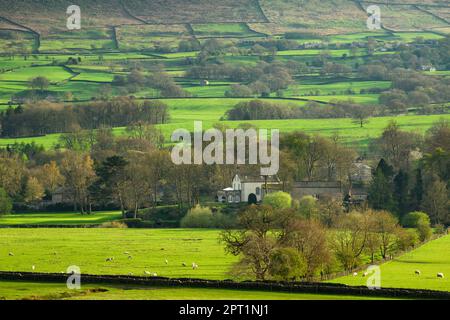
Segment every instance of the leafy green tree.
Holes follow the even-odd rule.
[[[369,187],[368,198],[369,205],[374,209],[381,210],[395,211],[396,207],[393,192],[393,187],[391,179],[392,173],[393,171],[391,167],[384,162],[383,158],[375,171],[374,176]]]
[[[13,205],[11,199],[7,193],[3,188],[0,188],[0,215],[3,215],[11,213]]]
[[[39,182],[37,178],[33,177],[29,177],[26,183],[25,190],[24,198],[25,202],[30,203],[41,200],[45,194],[45,190],[41,183]]]
[[[263,202],[264,204],[272,206],[272,208],[277,209],[286,209],[290,208],[292,203],[292,199],[289,193],[278,191],[279,192],[270,193],[265,196]]]
[[[405,215],[401,221],[403,226],[407,228],[417,228],[420,222],[421,223],[430,224],[430,219],[428,215],[424,212],[417,211],[413,211]]]
[[[36,90],[42,91],[46,90],[49,86],[50,85],[50,81],[45,77],[41,76],[39,76],[30,80],[29,86],[33,89],[38,89]]]
[[[418,210],[421,206],[423,195],[424,190],[423,189],[423,183],[422,172],[421,168],[416,170],[416,175],[415,184],[412,190],[411,195],[411,206],[414,210]]]
[[[422,206],[424,210],[429,214],[431,219],[434,224],[439,224],[443,223],[445,224],[450,223],[450,217],[449,208],[450,204],[449,197],[449,193],[446,184],[442,181],[436,178],[430,185],[427,189],[424,197]]]
[[[310,195],[302,197],[299,201],[298,206],[298,213],[303,217],[307,219],[317,218],[319,213],[318,210],[318,206],[317,199]]]
[[[400,218],[407,213],[410,208],[411,200],[410,202],[409,187],[408,189],[409,183],[409,174],[401,169],[394,179],[394,193],[396,200],[397,204],[397,208]]]
[[[271,254],[271,260],[269,268],[269,273],[274,279],[287,281],[292,280],[303,277],[306,271],[306,261],[298,251],[293,248],[280,248],[275,250]]]
[[[109,200],[114,200],[119,203],[123,216],[125,216],[125,211],[123,189],[122,187],[125,179],[125,169],[129,162],[124,157],[115,155],[117,156],[109,157],[98,166],[95,171],[98,178],[90,188],[90,190],[96,199],[97,201],[102,200],[107,202]]]

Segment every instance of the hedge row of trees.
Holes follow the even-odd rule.
[[[102,127],[114,127],[127,126],[131,124],[141,122],[149,124],[155,124],[166,123],[169,118],[168,106],[160,101],[152,100],[147,100],[143,102],[127,97],[118,97],[113,99],[104,101],[95,101],[74,105],[66,105],[42,101],[14,108],[10,108],[0,114],[1,132],[1,137],[19,137],[41,135],[53,133],[58,133],[71,132],[80,129],[96,129]]]
[[[234,276],[246,279],[250,277],[259,280],[266,280],[270,279],[287,281],[305,279],[309,280],[342,270],[351,271],[366,262],[373,262],[378,259],[387,259],[397,252],[406,250],[415,246],[421,241],[426,241],[431,235],[430,223],[426,214],[419,212],[408,214],[408,226],[414,228],[407,230],[402,228],[397,218],[389,212],[368,209],[339,214],[327,227],[317,217],[308,215],[304,207],[291,205],[289,194],[279,192],[266,197],[263,205],[246,207],[238,216],[238,226],[222,232],[221,239],[228,253],[240,257],[239,262],[235,264],[231,272]]]
[[[334,101],[330,104],[322,104],[311,101],[300,107],[293,105],[280,104],[258,100],[252,100],[250,101],[244,101],[237,104],[232,108],[228,110],[224,116],[228,120],[255,120],[278,119],[301,119],[314,118],[318,119],[325,118],[351,118],[362,127],[368,120],[369,116],[379,115],[383,114],[380,108],[373,106],[365,106],[354,103],[352,100],[346,101]]]

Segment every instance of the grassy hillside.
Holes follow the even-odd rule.
[[[169,277],[188,277],[212,279],[225,279],[232,264],[237,261],[236,257],[225,254],[223,247],[218,240],[219,230],[178,229],[40,229],[2,229],[0,240],[2,244],[0,251],[0,270],[9,271],[30,271],[33,264],[37,272],[64,272],[68,265],[78,265],[83,273],[96,274],[125,274],[144,275],[145,270]],[[450,263],[449,256],[442,253],[448,252],[450,247],[450,235],[433,241],[415,250],[381,266],[382,287],[420,288],[450,291]],[[351,285],[365,285],[366,278],[361,276],[336,279],[332,282],[343,283]],[[192,261],[200,265],[196,271],[189,267]],[[436,275],[440,271],[446,275],[446,279],[438,279]],[[418,268],[423,274],[419,277],[413,273]],[[110,257],[114,257],[113,261],[104,261]],[[8,256],[11,251],[15,256]],[[184,261],[188,266],[183,266]],[[164,264],[167,258],[168,264]]]
[[[218,241],[219,230],[174,229],[170,230],[152,229],[49,229],[42,228],[33,229],[1,229],[0,241],[2,245],[0,251],[0,270],[21,271],[31,271],[31,266],[36,265],[36,271],[45,272],[56,272],[65,271],[68,265],[76,265],[80,267],[83,273],[98,274],[125,274],[144,275],[144,271],[156,272],[159,276],[178,277],[187,277],[213,279],[224,279],[229,268],[236,261],[236,257],[225,255],[223,247]],[[194,262],[200,266],[194,271],[190,266]],[[110,257],[114,257],[114,261],[104,261]],[[12,252],[15,256],[9,256],[8,252]],[[165,258],[170,262],[165,265]],[[183,261],[187,266],[182,266]],[[131,255],[132,259],[127,258]]]
[[[418,288],[450,291],[450,255],[448,255],[450,244],[450,236],[446,236],[430,242],[417,249],[386,263],[381,265],[381,287],[412,288]],[[350,276],[336,279],[331,282],[342,283],[350,285],[365,285],[367,279],[360,275],[356,277]],[[437,273],[444,273],[445,279],[437,278]],[[421,276],[415,275],[415,270],[421,270]]]

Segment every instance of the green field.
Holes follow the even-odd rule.
[[[381,287],[410,288],[431,289],[435,290],[450,291],[450,236],[446,236],[430,242],[417,249],[381,265]],[[357,277],[349,276],[333,280],[332,282],[350,285],[365,285],[367,279],[362,277],[361,274]],[[444,279],[437,278],[437,273],[443,273],[445,277]],[[415,274],[415,270],[421,270],[421,276]]]
[[[63,68],[59,66],[41,66],[39,67],[32,67],[17,69],[13,71],[2,73],[0,73],[0,81],[28,81],[33,78],[39,76],[45,76],[52,82],[59,82],[69,78],[74,75]]]
[[[31,271],[31,266],[35,265],[38,272],[58,272],[65,271],[69,265],[76,265],[80,267],[82,273],[97,274],[125,274],[144,275],[144,271],[155,272],[160,276],[175,277],[188,277],[210,279],[224,279],[229,268],[236,261],[236,257],[225,255],[223,247],[218,241],[219,230],[173,229],[123,229],[83,228],[79,229],[27,228],[12,229],[6,228],[0,230],[0,270],[9,271]],[[200,266],[194,271],[190,266],[194,262]],[[104,261],[110,257],[115,257],[114,261],[108,262]],[[132,256],[131,260],[124,252],[128,252]],[[165,265],[165,258],[169,261],[169,265]],[[8,256],[9,252],[13,252],[14,256]],[[184,261],[188,266],[181,266]]]
[[[0,281],[0,299],[14,300],[21,299],[66,299],[81,300],[85,299],[94,300],[239,300],[346,300],[377,299],[365,297],[336,295],[303,294],[299,293],[288,293],[268,291],[216,289],[186,288],[174,288],[150,287],[127,285],[107,285],[103,284],[99,285],[92,284],[82,285],[80,290],[68,290],[65,285],[54,283],[37,283],[17,281],[12,282],[8,281]]]
[[[349,143],[361,149],[365,149],[370,139],[379,137],[383,130],[388,124],[392,120],[396,121],[402,130],[418,132],[424,133],[429,128],[440,119],[450,119],[450,115],[433,115],[427,116],[411,115],[409,116],[387,117],[381,117],[371,118],[368,123],[362,129],[350,119],[304,119],[237,121],[221,121],[219,122],[231,128],[235,128],[244,123],[249,123],[260,129],[278,129],[282,132],[302,131],[311,134],[319,134],[325,136],[331,136],[338,133],[344,143]],[[230,108],[237,101],[233,99],[223,99],[229,102],[228,107],[220,104],[211,109],[207,103],[209,99],[199,99],[197,103],[189,104],[189,100],[173,99],[167,103],[172,106],[178,111],[172,113],[172,119],[170,123],[156,126],[162,130],[168,144],[170,141],[170,137],[174,130],[181,128],[193,131],[194,120],[199,120],[203,122],[203,129],[211,128],[214,124],[218,123],[220,118],[229,107]],[[42,145],[46,148],[51,148],[58,142],[59,134],[53,134],[40,137],[0,139],[0,146],[4,146],[15,143],[29,143],[33,142]],[[115,128],[114,133],[118,135],[126,134],[124,128]],[[213,103],[222,101],[220,99],[210,99]],[[300,100],[300,104],[305,103]]]
[[[36,272],[64,272],[70,264],[79,266],[82,273],[95,274],[131,274],[144,277],[144,270],[166,277],[188,277],[208,279],[224,279],[229,278],[228,272],[232,264],[237,261],[237,257],[226,255],[223,246],[218,240],[220,230],[178,229],[110,229],[97,228],[65,229],[39,228],[34,229],[8,228],[1,229],[0,238],[2,245],[0,249],[0,271],[30,271],[33,264]],[[450,235],[428,243],[417,249],[381,266],[382,287],[420,288],[450,291],[450,282],[448,278],[438,279],[435,274],[442,272],[446,275],[450,274],[450,257],[444,253],[448,252],[450,247]],[[365,278],[359,276],[335,279],[331,282],[353,285],[365,285]],[[200,266],[196,271],[189,267],[194,262]],[[417,277],[414,273],[416,269],[421,270],[422,275]],[[105,261],[109,257],[114,257],[114,261]],[[167,258],[168,264],[164,263]]]
[[[121,217],[121,212],[98,212],[88,215],[81,215],[78,213],[53,213],[34,213],[12,214],[0,217],[0,226],[21,225],[70,225],[93,224],[99,224],[117,219]]]

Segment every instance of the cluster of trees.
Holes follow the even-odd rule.
[[[277,92],[287,88],[292,82],[292,76],[296,69],[291,66],[292,63],[287,63],[275,62],[269,63],[262,61],[255,66],[237,65],[228,63],[224,63],[215,60],[192,66],[186,73],[186,78],[213,80],[226,80],[243,83],[234,85],[224,94],[228,97],[240,97],[263,96],[268,96],[272,92]]]
[[[373,178],[369,190],[369,205],[374,208],[388,210],[395,213],[401,218],[407,213],[414,210],[422,210],[428,213],[433,224],[450,224],[450,206],[449,199],[450,177],[449,173],[450,163],[450,127],[447,121],[439,121],[426,133],[425,137],[414,133],[402,131],[395,122],[390,123],[380,138],[375,141],[372,146],[375,152],[381,154],[382,159],[374,171]]]
[[[421,73],[412,70],[396,69],[390,77],[392,82],[392,89],[381,94],[379,98],[380,103],[387,106],[393,113],[401,113],[407,111],[408,108],[415,108],[424,113],[429,113],[435,111],[436,107],[430,106],[431,103],[446,103],[450,98],[450,82],[447,78],[442,79],[438,79],[430,76],[426,76]]]
[[[327,205],[315,203],[308,207],[291,201],[289,194],[279,192],[265,197],[263,205],[246,207],[238,216],[238,228],[228,229],[222,232],[221,238],[227,252],[241,258],[232,270],[232,274],[238,277],[253,277],[259,280],[289,280],[312,279],[341,270],[350,271],[366,262],[389,258],[396,252],[406,250],[429,238],[431,234],[430,224],[423,213],[417,212],[411,213],[408,217],[409,226],[414,229],[406,230],[401,227],[397,218],[387,211],[378,211],[367,209],[345,213],[342,209],[326,226],[317,215],[310,215],[312,209],[318,212]],[[301,199],[300,202],[310,203],[310,199]]]
[[[238,103],[232,108],[228,110],[224,116],[228,120],[254,120],[277,119],[299,119],[314,118],[318,119],[323,118],[350,118],[354,119],[356,123],[362,127],[367,123],[369,117],[382,113],[381,109],[374,106],[362,105],[356,103],[351,100],[345,101],[333,101],[328,104],[323,104],[311,101],[307,103],[304,107],[299,107],[291,105],[282,104],[278,104],[261,100],[252,100]]]
[[[166,123],[169,118],[168,108],[166,104],[156,100],[146,100],[143,102],[127,97],[118,97],[110,100],[102,101],[95,101],[74,105],[66,105],[44,101],[28,104],[14,108],[10,108],[0,114],[1,134],[4,137],[17,137],[41,135],[52,133],[72,132],[78,129],[96,129],[104,126],[109,127],[116,127],[125,126],[139,122],[151,124],[155,124]]]
[[[160,97],[188,97],[191,95],[184,90],[181,86],[177,85],[171,76],[165,72],[160,68],[156,67],[151,73],[145,74],[140,70],[136,68],[131,71],[128,75],[115,75],[111,85],[122,88],[122,93],[134,93],[144,88],[152,88],[158,91]]]
[[[424,113],[447,112],[446,108],[441,105],[449,100],[450,84],[448,79],[424,75],[421,71],[431,68],[447,70],[450,64],[450,60],[448,56],[448,52],[450,45],[450,40],[447,38],[441,40],[435,45],[425,45],[419,42],[406,46],[401,46],[397,48],[400,52],[399,54],[384,56],[378,59],[374,59],[369,63],[360,66],[358,70],[360,76],[367,79],[374,80],[388,80],[392,81],[392,88],[380,96],[379,100],[381,104],[385,105],[394,113],[401,113],[406,111],[408,107],[413,107]]]

